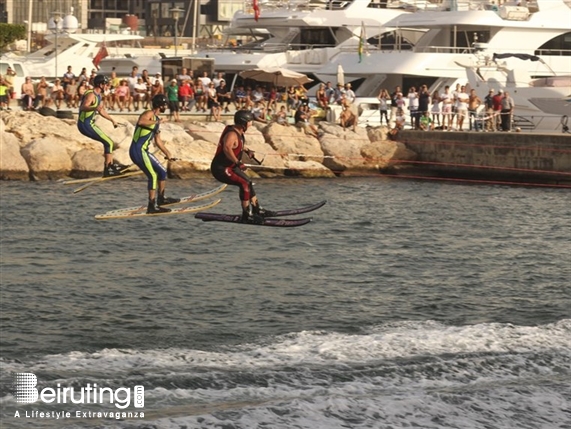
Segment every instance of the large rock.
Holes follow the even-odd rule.
[[[214,123],[187,122],[185,130],[175,123],[165,123],[161,125],[161,138],[173,157],[177,158],[177,161],[169,162],[168,165],[170,177],[183,179],[193,177],[197,175],[209,174],[210,164],[216,151],[217,135],[219,136],[224,127],[222,123]]]
[[[323,165],[315,161],[288,161],[288,167],[284,173],[287,176],[311,177],[315,178],[320,177],[335,177],[334,172],[327,168]]]
[[[70,174],[72,177],[81,178],[85,178],[95,176],[101,176],[104,165],[104,160],[103,151],[98,152],[92,149],[81,149],[73,154],[71,159],[72,161],[72,168]]]
[[[33,141],[26,146],[21,151],[29,167],[31,177],[35,180],[53,180],[69,175],[72,168],[72,162],[70,157],[63,144],[57,144],[62,142],[60,138],[41,138]]]
[[[386,171],[392,169],[399,169],[407,166],[407,162],[399,163],[403,161],[414,161],[418,156],[413,152],[406,148],[404,144],[400,142],[388,141],[378,141],[363,146],[361,152],[362,157],[366,165],[368,165],[375,169]]]
[[[293,171],[295,162],[295,167],[301,167],[304,172],[317,164],[314,163],[322,163],[324,155],[320,143],[319,139],[306,134],[304,130],[294,126],[285,126],[275,123],[270,123],[264,130],[266,140],[272,147],[284,160],[286,167]],[[313,163],[306,165],[302,165],[298,162],[311,161]]]
[[[358,127],[354,131],[351,129],[343,129],[341,126],[332,124],[322,124],[322,128],[325,132],[321,140],[321,146],[326,157],[322,164],[337,174],[341,174],[347,170],[356,171],[368,169],[361,154],[361,150],[363,146],[370,143],[366,130]]]
[[[20,148],[18,140],[13,134],[8,133],[3,130],[0,130],[0,179],[5,180],[29,180],[29,169],[27,164],[20,152]]]
[[[368,127],[366,128],[368,137],[371,142],[383,141],[387,141],[389,140],[388,136],[389,128],[386,126],[378,126],[376,127]]]
[[[193,121],[186,124],[186,131],[193,139],[197,140],[206,141],[217,145],[221,134],[224,129],[226,125],[225,123],[213,122],[201,122]]]

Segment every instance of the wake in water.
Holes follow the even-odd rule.
[[[76,352],[47,356],[28,362],[2,360],[2,420],[7,427],[187,428],[328,428],[398,428],[403,427],[476,429],[481,428],[565,428],[571,418],[571,318],[556,323],[533,327],[494,323],[458,327],[432,322],[396,322],[373,327],[354,335],[326,331],[299,332],[265,339],[252,343],[206,351],[188,349],[142,350],[105,349],[94,353]],[[10,389],[12,373],[29,372],[37,375],[39,389],[52,386],[79,386],[91,383],[111,387],[143,385],[145,389],[144,420],[118,420],[106,418],[59,420],[14,418],[15,411],[52,410],[117,411],[112,405],[80,405],[18,404]]]

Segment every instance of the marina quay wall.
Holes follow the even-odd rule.
[[[365,176],[383,175],[387,177],[474,180],[486,183],[525,184],[571,187],[571,134],[504,133],[423,131],[403,130],[394,142],[389,139],[387,127],[360,127],[345,129],[335,123],[320,121],[316,124],[318,135],[310,135],[308,127],[304,130],[295,126],[255,123],[247,134],[247,145],[265,159],[263,165],[250,172],[265,177],[288,176],[314,177]],[[0,111],[0,180],[54,180],[69,176],[76,178],[97,177],[102,171],[102,144],[78,133],[74,112],[65,111],[71,119],[40,115],[36,112],[12,111]],[[161,125],[161,137],[177,160],[168,164],[170,178],[186,179],[196,174],[208,174],[210,163],[225,125],[232,122],[232,115],[225,115],[222,121],[209,121],[201,115],[183,114],[180,123],[166,122]],[[116,128],[107,120],[97,117],[97,125],[115,141],[114,157],[119,163],[130,164],[129,149],[138,114],[113,114],[123,126]]]
[[[405,130],[400,133],[398,139],[409,149],[418,155],[415,164],[415,173],[430,176],[462,178],[462,179],[491,180],[554,184],[571,183],[571,134],[546,134],[506,132],[450,132],[436,131],[432,132]]]

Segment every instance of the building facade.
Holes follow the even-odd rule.
[[[76,17],[79,23],[78,32],[105,32],[110,31],[109,21],[115,22],[123,22],[126,16],[136,17],[139,34],[158,37],[162,36],[167,37],[174,35],[174,21],[171,9],[176,8],[183,10],[178,20],[178,35],[185,37],[191,37],[195,34],[199,37],[210,37],[214,34],[218,34],[225,26],[229,25],[233,15],[237,10],[241,10],[249,4],[250,0],[84,0],[0,0],[0,22],[4,22],[16,24],[27,24],[31,18],[33,32],[46,32],[48,22],[55,11],[60,12],[61,16],[72,14]]]

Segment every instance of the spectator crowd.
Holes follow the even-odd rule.
[[[316,103],[310,106],[308,90],[301,85],[278,88],[272,85],[256,84],[248,87],[238,83],[232,91],[220,71],[212,78],[207,71],[195,77],[192,70],[181,68],[178,74],[165,83],[160,72],[151,77],[146,69],[140,72],[135,65],[128,77],[118,77],[115,71],[111,71],[109,88],[102,94],[102,100],[107,111],[136,112],[150,108],[150,102],[155,95],[163,94],[168,98],[170,119],[180,123],[180,112],[199,112],[207,114],[210,120],[220,121],[222,113],[243,109],[251,110],[257,122],[274,122],[286,126],[292,122],[312,135],[318,136],[317,128],[312,124],[312,119],[321,112],[327,112],[333,106],[340,106],[339,123],[345,129],[355,129],[359,120],[352,106],[357,98],[350,83],[345,84],[319,83],[313,97]],[[412,129],[425,130],[463,131],[467,130],[494,131],[510,131],[515,104],[509,93],[499,90],[496,94],[492,89],[482,101],[474,91],[459,84],[452,91],[447,85],[442,92],[436,90],[429,94],[427,85],[409,88],[406,95],[398,85],[392,93],[383,88],[378,93],[380,123],[391,128],[391,133],[395,134],[406,125],[407,115]],[[25,110],[34,110],[40,107],[77,108],[83,94],[93,86],[93,80],[99,71],[92,69],[89,75],[85,67],[77,76],[69,65],[65,74],[49,84],[43,76],[36,84],[28,76],[21,88],[22,106]],[[0,75],[0,109],[9,109],[14,90],[14,71],[9,68],[4,76]]]

